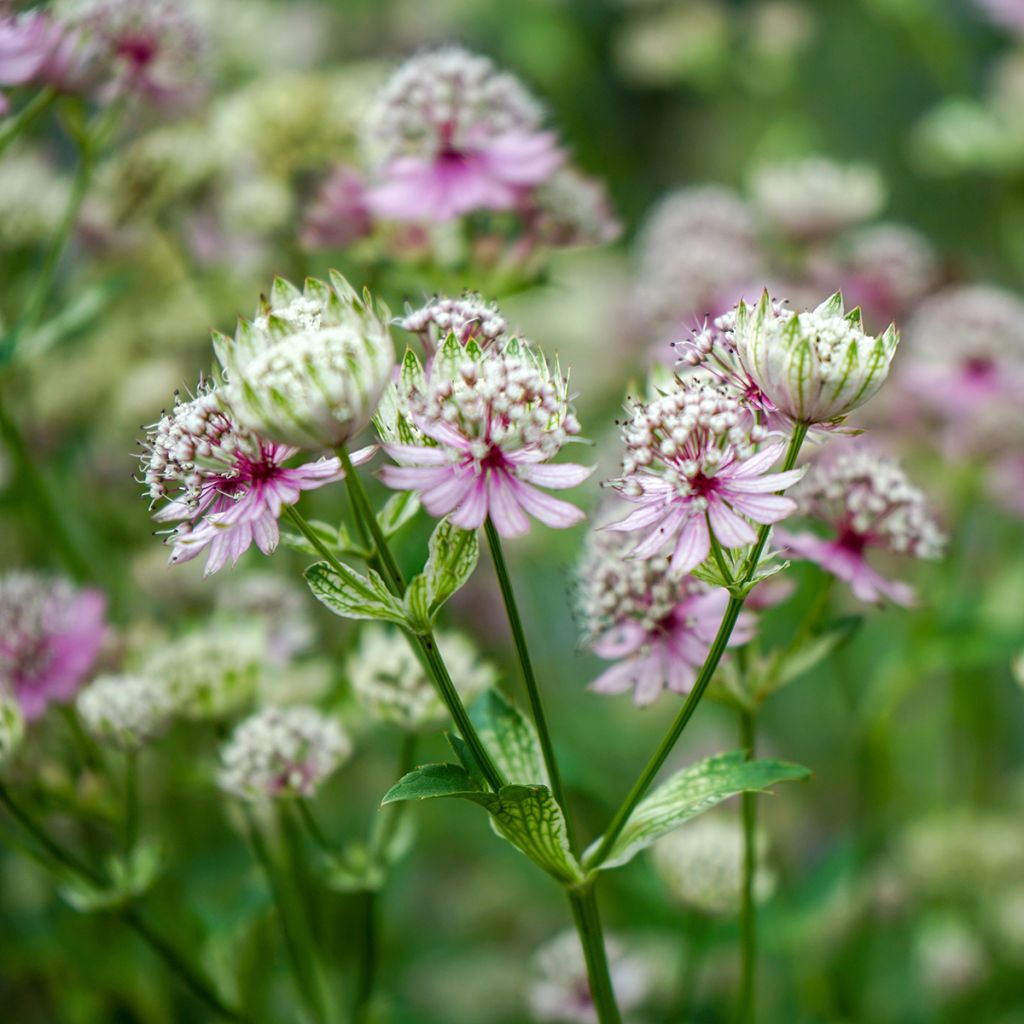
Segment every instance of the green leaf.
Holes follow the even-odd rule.
[[[462,530],[452,525],[448,519],[444,519],[436,527],[429,541],[429,555],[424,571],[412,580],[406,599],[406,605],[409,620],[419,632],[427,631],[442,606],[468,579],[476,567],[479,555],[479,543],[475,531]]]
[[[111,885],[103,887],[94,885],[83,879],[76,878],[65,883],[60,890],[62,896],[70,906],[82,913],[90,913],[117,909],[139,898],[154,884],[161,870],[163,862],[160,850],[156,845],[144,843],[137,846],[128,859],[111,859],[107,865]]]
[[[469,746],[458,734],[449,731],[445,733],[445,737],[463,768],[467,771],[477,784],[478,788],[483,790],[487,788],[486,778],[479,762]]]
[[[308,525],[322,543],[331,551],[340,551],[341,547],[339,531],[329,524],[318,520],[309,520]],[[293,550],[319,557],[322,553],[302,534],[282,533],[280,541]]]
[[[496,794],[482,788],[464,767],[451,764],[432,764],[419,767],[405,776],[389,790],[382,801],[384,805],[400,801],[456,797],[470,800],[485,808],[490,815],[494,829],[548,873],[564,884],[576,884],[584,880],[582,870],[570,851],[566,824],[562,812],[547,786],[506,785]]]
[[[525,785],[546,785],[550,783],[536,729],[521,711],[509,702],[494,688],[486,691],[473,706],[471,717],[485,746],[502,774],[513,783]]]
[[[403,607],[390,592],[378,574],[371,569],[366,577],[340,562],[341,573],[326,562],[318,562],[308,568],[304,574],[315,597],[336,614],[345,618],[387,621],[403,626],[408,624]]]
[[[707,758],[677,772],[637,805],[607,857],[596,869],[605,870],[623,865],[662,836],[694,817],[710,809],[729,797],[745,791],[759,791],[780,781],[806,779],[811,773],[802,766],[771,760],[747,761],[742,750]],[[585,866],[601,844],[599,839],[585,853],[584,860]]]
[[[395,534],[404,525],[415,516],[420,507],[417,494],[413,491],[401,491],[391,496],[377,515],[377,519],[385,536],[389,538]]]
[[[817,665],[852,637],[856,633],[863,621],[862,616],[848,616],[839,620],[819,634],[811,638],[794,652],[782,660],[780,667],[771,679],[771,693],[782,687]]]

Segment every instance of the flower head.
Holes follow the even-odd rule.
[[[545,464],[580,432],[569,398],[567,381],[553,372],[541,355],[517,339],[483,350],[472,340],[463,348],[452,335],[426,369],[404,373],[397,425],[379,424],[385,434],[385,449],[400,465],[382,467],[381,481],[397,489],[417,491],[426,510],[436,516],[450,515],[454,526],[475,530],[489,516],[502,537],[519,536],[529,530],[528,514],[556,529],[572,526],[584,517],[577,507],[543,493],[537,488],[569,488],[582,482],[592,470],[576,464]]]
[[[270,707],[257,712],[239,725],[222,751],[222,767],[219,778],[221,788],[240,799],[251,801],[312,796],[320,786],[351,754],[351,743],[339,724],[310,706]]]
[[[597,1024],[598,1019],[589,985],[587,970],[579,939],[575,932],[568,931],[555,936],[538,948],[532,959],[533,982],[528,993],[532,1019],[553,1024]],[[618,1006],[625,1013],[635,1010],[649,997],[652,984],[651,972],[645,958],[626,951],[618,940],[610,936],[606,942],[609,972]]]
[[[584,175],[572,167],[566,166],[559,169],[537,189],[534,197],[535,207],[531,214],[534,231],[544,244],[560,247],[599,245],[615,241],[622,233],[622,225],[614,214],[607,192],[602,182]]]
[[[33,82],[44,82],[57,87],[68,84],[74,62],[73,57],[78,41],[76,33],[69,30],[44,11],[30,10],[18,14],[0,11],[0,86],[21,85]],[[8,100],[0,93],[0,115],[6,112]]]
[[[790,554],[813,561],[849,584],[856,598],[874,603],[885,598],[907,606],[914,601],[914,590],[906,584],[885,579],[870,566],[866,559],[867,549],[876,548],[924,559],[940,558],[945,540],[928,507],[924,494],[911,484],[896,461],[858,447],[813,467],[797,493],[802,512],[824,522],[836,531],[830,540],[809,533],[795,534],[781,530],[777,539]]]
[[[19,701],[0,687],[0,768],[12,757],[22,742],[24,735],[24,719]]]
[[[347,663],[347,675],[356,696],[372,717],[391,722],[410,732],[422,731],[443,724],[447,719],[447,712],[421,665],[408,646],[400,641],[397,631],[373,624],[361,631],[358,645]],[[466,704],[496,682],[497,674],[491,664],[481,660],[473,644],[463,634],[441,631],[437,637],[437,643],[457,690]]]
[[[705,914],[735,914],[740,906],[744,842],[742,828],[737,820],[718,814],[703,816],[669,833],[652,846],[651,855],[656,870],[674,899]],[[766,843],[764,834],[758,834],[756,843],[755,898],[765,900],[774,889],[775,879],[766,862]]]
[[[302,292],[281,278],[275,280],[270,299],[251,323],[241,319],[233,339],[221,334],[214,334],[214,347],[227,378],[224,397],[240,425],[278,444],[313,449],[338,446],[353,438],[369,421],[395,363],[386,310],[374,310],[367,295],[362,300],[342,276],[332,272],[330,284],[309,278]]]
[[[51,702],[68,702],[74,697],[95,662],[106,634],[104,596],[95,589],[76,590],[68,581],[13,571],[0,579],[0,690],[6,690],[17,699],[25,719],[31,721],[41,716]]]
[[[646,533],[631,551],[634,558],[651,558],[671,545],[671,571],[680,575],[690,572],[710,556],[712,531],[723,548],[739,548],[755,542],[757,536],[748,519],[763,524],[778,522],[797,509],[794,501],[774,493],[793,485],[803,474],[799,469],[770,475],[767,470],[780,458],[786,445],[773,442],[756,451],[756,444],[766,436],[759,426],[750,427],[750,410],[723,386],[696,379],[677,380],[672,389],[648,402],[635,402],[621,431],[626,448],[621,475],[610,484],[638,508],[624,519],[606,528],[617,531]]]
[[[78,694],[76,704],[77,710],[88,731],[98,739],[126,751],[138,749],[157,736],[162,731],[173,711],[173,703],[167,690],[155,680],[146,675],[100,675]]]
[[[214,574],[230,560],[233,566],[254,541],[263,554],[271,554],[279,541],[278,519],[283,507],[295,504],[303,490],[314,489],[341,478],[342,473],[338,459],[324,459],[291,469],[283,464],[297,452],[295,448],[269,441],[239,426],[225,406],[220,389],[202,382],[194,398],[184,401],[176,397],[174,407],[151,428],[143,445],[142,476],[153,506],[167,502],[153,514],[158,522],[177,522],[169,538],[172,565],[188,561],[208,549],[205,573]],[[364,462],[373,452],[356,453]]]
[[[228,715],[249,703],[253,699],[263,676],[267,647],[265,631],[257,625],[218,625],[186,633],[152,650],[143,661],[139,674],[154,681],[167,693],[174,712],[191,719],[214,719]]]
[[[367,206],[366,185],[360,173],[350,166],[340,166],[335,169],[323,184],[306,212],[302,229],[302,243],[308,248],[345,248],[368,236],[373,228],[372,216]]]
[[[614,694],[633,691],[636,705],[650,705],[665,689],[677,693],[689,692],[720,625],[729,599],[726,590],[710,587],[693,578],[672,573],[668,558],[654,556],[647,559],[629,558],[628,545],[621,536],[598,529],[591,533],[578,573],[577,605],[583,628],[583,643],[599,656],[616,662],[589,685],[596,692]],[[748,642],[754,633],[754,619],[742,613],[729,641],[733,647]]]
[[[781,413],[804,425],[834,423],[872,397],[885,382],[900,336],[892,325],[878,338],[864,332],[859,309],[845,314],[841,295],[837,293],[814,309],[797,313],[774,306],[765,291],[755,308],[740,302],[736,314],[734,333],[737,355],[753,379]]]
[[[472,339],[482,350],[492,343],[504,341],[508,327],[507,321],[495,305],[488,303],[477,294],[467,293],[458,298],[439,296],[431,300],[421,308],[408,313],[397,322],[401,328],[417,335],[420,339],[428,356],[432,355],[450,334],[454,335],[459,344],[464,346]]]
[[[399,220],[446,221],[477,209],[504,210],[515,206],[524,192],[546,180],[564,160],[553,134],[542,130],[542,109],[513,75],[498,71],[490,60],[456,47],[447,47],[415,56],[400,67],[382,90],[368,120],[369,143],[379,162],[381,183],[369,191],[370,207],[377,216]]]
[[[284,666],[295,656],[308,648],[313,638],[313,626],[309,615],[308,594],[279,573],[268,572],[250,572],[232,578],[217,593],[217,610],[230,620],[262,622],[266,630],[267,659],[274,664]]]
[[[871,218],[878,213],[885,201],[885,189],[881,177],[873,167],[858,165],[841,165],[822,157],[808,157],[766,166],[755,172],[751,182],[751,192],[755,205],[768,222],[786,234],[799,239],[806,239],[830,235]]]

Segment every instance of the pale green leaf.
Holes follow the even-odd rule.
[[[370,569],[366,577],[340,562],[340,572],[326,562],[318,562],[306,569],[305,576],[315,597],[336,614],[345,618],[387,621],[403,626],[407,624],[404,608],[390,592],[378,574]]]
[[[549,785],[549,779],[535,727],[520,710],[510,703],[494,688],[486,691],[474,704],[471,717],[485,746],[499,769],[510,782],[525,785]]]

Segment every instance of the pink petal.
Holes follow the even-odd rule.
[[[443,516],[449,514],[465,499],[478,480],[472,472],[464,473],[449,470],[445,479],[433,487],[420,492],[420,500],[424,507],[432,516]]]
[[[689,573],[706,559],[710,552],[710,537],[706,521],[703,516],[693,516],[680,533],[671,560],[670,567],[673,572],[679,574]]]
[[[734,462],[723,470],[732,479],[760,476],[776,463],[787,447],[783,442],[766,446],[759,452],[747,459]]]
[[[612,531],[627,532],[648,527],[660,522],[666,518],[671,510],[671,506],[658,500],[642,505],[620,521],[609,525],[603,528]]]
[[[795,512],[797,508],[796,502],[786,497],[775,495],[759,495],[733,494],[731,488],[726,494],[735,509],[759,523],[764,524],[777,522],[787,517]]]
[[[632,549],[631,556],[638,558],[649,558],[661,551],[664,547],[676,534],[682,524],[692,517],[693,509],[686,504],[673,506],[659,524],[652,531]]]
[[[455,474],[455,467],[449,465],[442,467],[383,465],[376,474],[386,486],[396,489],[413,490],[434,488],[443,483]]]
[[[587,467],[575,464],[547,464],[543,465],[530,465],[522,466],[518,471],[518,477],[538,486],[555,489],[566,489],[576,486],[586,480],[593,472],[596,467]]]
[[[751,478],[745,477],[730,477],[723,483],[730,491],[746,493],[768,493],[782,491],[796,483],[806,474],[804,468],[775,474],[768,474],[758,477]]]
[[[709,496],[708,516],[711,526],[719,543],[726,548],[738,548],[756,542],[756,534],[748,522],[738,515],[716,494]]]
[[[521,481],[511,478],[510,482],[517,500],[526,511],[544,524],[553,528],[569,528],[586,518],[582,510],[567,502],[552,497]]]
[[[487,488],[485,478],[479,478],[471,477],[468,493],[451,517],[451,523],[459,528],[470,530],[480,528],[488,514]],[[420,500],[425,500],[425,496]]]
[[[384,446],[385,452],[399,463],[417,466],[443,466],[451,463],[451,456],[444,448],[403,444],[392,444]]]
[[[506,474],[500,471],[490,473],[487,481],[488,513],[498,533],[503,537],[513,537],[525,534],[529,529],[529,520],[517,500]]]

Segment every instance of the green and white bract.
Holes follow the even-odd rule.
[[[892,324],[881,336],[871,336],[864,331],[859,308],[845,313],[842,295],[838,292],[812,310],[797,313],[774,306],[766,291],[755,308],[740,302],[735,315],[734,336],[737,355],[754,380],[781,413],[802,424],[834,423],[871,398],[886,380],[900,335]]]
[[[269,440],[289,446],[314,450],[344,444],[363,429],[371,418],[394,365],[394,350],[388,324],[391,315],[382,307],[375,307],[367,293],[361,298],[342,276],[332,271],[330,283],[308,278],[303,291],[281,278],[275,279],[270,298],[252,321],[240,320],[234,338],[214,332],[213,344],[226,378],[225,399],[238,423]]]

